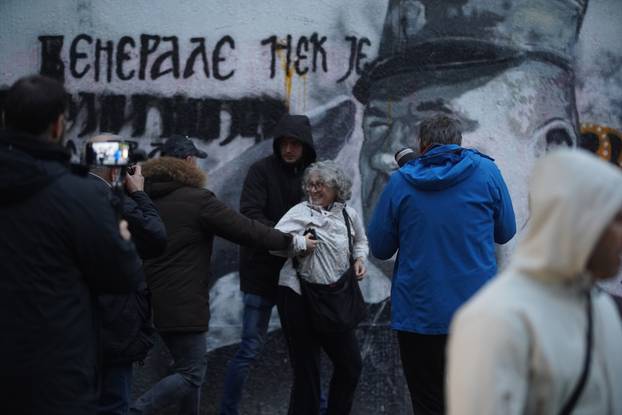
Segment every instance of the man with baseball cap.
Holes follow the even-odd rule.
[[[152,414],[179,402],[183,414],[198,414],[200,402],[200,391],[206,368],[206,335],[210,316],[209,307],[209,281],[211,257],[214,237],[219,236],[238,244],[256,246],[266,250],[287,249],[291,242],[291,236],[270,228],[257,221],[249,219],[218,200],[212,192],[204,188],[206,179],[204,172],[197,166],[196,158],[206,158],[207,154],[199,149],[186,137],[172,136],[161,147],[162,157],[143,163],[143,174],[146,180],[145,189],[158,208],[168,234],[167,248],[162,256],[144,261],[144,267],[148,285],[152,292],[154,322],[157,329],[174,360],[172,373],[161,380],[134,402],[130,414]]]
[[[165,141],[161,147],[161,155],[170,157],[183,158],[194,157],[203,159],[207,158],[207,153],[198,149],[194,144],[187,136],[177,135],[172,135],[169,139]]]

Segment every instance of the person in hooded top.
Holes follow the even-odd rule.
[[[487,285],[458,311],[451,327],[448,351],[448,372],[447,385],[449,414],[535,414],[539,415],[565,413],[622,414],[622,396],[619,389],[622,384],[622,325],[611,298],[595,286],[595,282],[615,276],[621,265],[622,243],[622,172],[584,151],[565,149],[550,154],[536,163],[530,182],[530,220],[507,269]]]
[[[475,150],[461,147],[462,135],[460,121],[445,115],[438,115],[421,121],[419,128],[420,156],[408,162],[391,176],[378,202],[369,225],[369,240],[372,254],[379,259],[388,260],[397,252],[391,291],[391,326],[397,333],[402,363],[414,410],[418,414],[444,414],[445,350],[449,325],[454,312],[497,272],[495,243],[504,244],[512,238],[516,229],[514,212],[511,199],[501,173],[491,158]]]
[[[240,212],[251,219],[257,220],[267,226],[273,227],[289,209],[301,201],[303,197],[301,182],[305,168],[315,161],[316,157],[309,118],[304,115],[284,114],[275,127],[273,133],[273,154],[259,160],[250,167],[245,179],[240,199]],[[272,310],[275,306],[279,273],[285,261],[284,259],[270,254],[267,250],[254,247],[241,247],[239,267],[240,279],[240,287],[243,294],[243,324],[239,350],[229,364],[225,377],[220,411],[222,415],[238,415],[243,386],[251,365],[260,353],[266,340]]]

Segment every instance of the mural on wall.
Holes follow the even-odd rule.
[[[580,145],[615,163],[621,163],[622,100],[622,50],[618,44],[621,37],[622,1],[606,0],[572,0],[351,0],[314,2],[275,0],[260,2],[204,2],[192,0],[179,4],[141,0],[127,4],[116,1],[69,0],[31,5],[27,14],[19,0],[4,0],[0,6],[0,108],[4,90],[20,76],[37,72],[63,80],[70,95],[67,136],[79,149],[89,136],[108,131],[136,141],[147,153],[173,133],[190,136],[209,157],[200,164],[208,173],[208,188],[237,209],[243,178],[250,164],[271,152],[271,129],[286,111],[309,114],[320,159],[335,158],[347,168],[354,181],[352,205],[368,218],[389,175],[397,168],[392,155],[405,145],[417,149],[417,124],[430,113],[443,112],[461,119],[465,130],[463,143],[494,157],[510,187],[520,230],[527,220],[527,178],[534,160],[555,145]],[[407,413],[409,405],[399,367],[399,355],[387,323],[392,262],[371,263],[363,288],[372,313],[359,332],[366,363],[355,409],[359,413]],[[237,277],[237,247],[219,239],[215,246],[211,297],[212,317],[208,342],[211,355],[205,403],[210,411],[218,404],[220,375],[239,338],[242,306]],[[268,375],[289,370],[283,343],[276,335],[265,354],[272,356],[253,376],[271,378],[267,385],[251,382],[245,409],[250,413],[282,413],[286,407],[288,380]],[[270,327],[279,329],[275,312]],[[499,254],[503,262],[511,246]]]

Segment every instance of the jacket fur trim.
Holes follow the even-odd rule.
[[[192,165],[181,159],[163,156],[156,159],[152,159],[146,162],[142,166],[142,173],[144,177],[154,181],[174,181],[195,188],[203,188],[207,180],[207,175],[198,166]]]

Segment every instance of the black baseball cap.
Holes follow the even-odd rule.
[[[203,159],[207,157],[207,153],[198,149],[194,144],[187,136],[177,135],[173,135],[165,141],[161,148],[161,155],[166,156],[180,158],[184,158],[188,156],[192,156]]]

